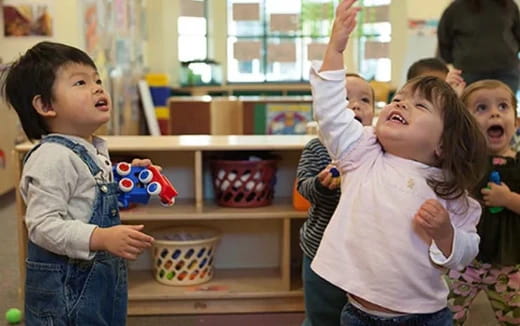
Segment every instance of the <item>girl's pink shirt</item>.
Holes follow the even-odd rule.
[[[373,127],[364,127],[354,119],[353,111],[345,109],[344,70],[319,72],[320,63],[314,62],[311,71],[311,82],[314,100],[313,110],[320,127],[320,136],[342,173],[346,175],[341,186],[342,194],[337,208],[325,232],[320,246],[311,266],[314,271],[330,282],[346,291],[385,308],[406,313],[429,313],[438,311],[447,306],[448,289],[442,277],[446,269],[459,269],[470,263],[477,254],[479,241],[476,228],[481,212],[479,203],[468,197],[450,201],[439,198],[427,184],[426,177],[440,174],[441,170],[421,163],[385,153],[378,142]],[[452,254],[448,258],[444,256],[428,236],[414,227],[413,218],[421,205],[428,199],[437,199],[450,213],[450,218],[455,231]]]

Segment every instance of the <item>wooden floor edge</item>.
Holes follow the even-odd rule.
[[[133,316],[144,315],[177,315],[200,314],[229,314],[252,313],[304,312],[304,307],[303,296],[300,297],[282,298],[220,299],[182,300],[163,300],[159,299],[155,300],[137,301],[130,300],[128,306],[128,314]]]

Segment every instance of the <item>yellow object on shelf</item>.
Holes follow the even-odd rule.
[[[167,107],[157,106],[159,107],[155,107],[155,112],[157,120],[158,119],[169,119],[169,112],[170,112],[168,107]]]
[[[147,74],[146,76],[146,80],[149,86],[155,87],[158,86],[168,86],[169,80],[167,79],[169,79],[167,74],[163,74],[157,73],[155,74]]]

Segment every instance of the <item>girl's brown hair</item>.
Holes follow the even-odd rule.
[[[483,89],[493,89],[502,88],[507,92],[510,97],[511,103],[514,110],[515,116],[517,115],[516,111],[517,105],[517,101],[516,97],[512,91],[509,86],[499,80],[487,79],[485,80],[481,80],[473,83],[466,87],[461,95],[461,99],[463,103],[467,106],[469,101],[470,96],[477,91]]]
[[[472,189],[481,179],[485,174],[487,163],[487,148],[486,141],[478,126],[476,121],[466,108],[452,88],[444,81],[436,77],[426,76],[411,79],[404,87],[409,87],[413,93],[417,92],[422,97],[442,109],[442,116],[444,129],[441,138],[441,152],[437,166],[443,171],[443,177],[438,179],[434,177],[428,179],[428,183],[439,197],[449,200],[459,198]]]

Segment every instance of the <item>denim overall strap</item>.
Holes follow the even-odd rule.
[[[84,146],[78,143],[76,143],[64,137],[57,135],[51,135],[53,136],[48,136],[42,139],[40,143],[28,153],[24,159],[24,163],[31,153],[39,147],[43,143],[49,142],[56,143],[63,145],[71,150],[79,156],[87,166],[94,177],[98,175],[102,171],[95,162],[88,153],[88,152]]]
[[[93,259],[89,260],[72,259],[65,256],[55,254],[29,241],[28,246],[27,276],[26,287],[26,321],[31,325],[125,325],[126,321],[127,293],[127,275],[126,264],[124,260],[106,251],[97,251]],[[88,224],[95,224],[102,228],[114,226],[120,224],[117,196],[118,188],[116,183],[103,181],[99,176],[101,169],[87,151],[85,147],[61,136],[50,136],[43,139],[41,143],[50,142],[58,143],[70,149],[80,157],[96,180],[96,194],[90,219]],[[37,291],[30,284],[39,283]],[[26,155],[27,158],[39,145]]]

